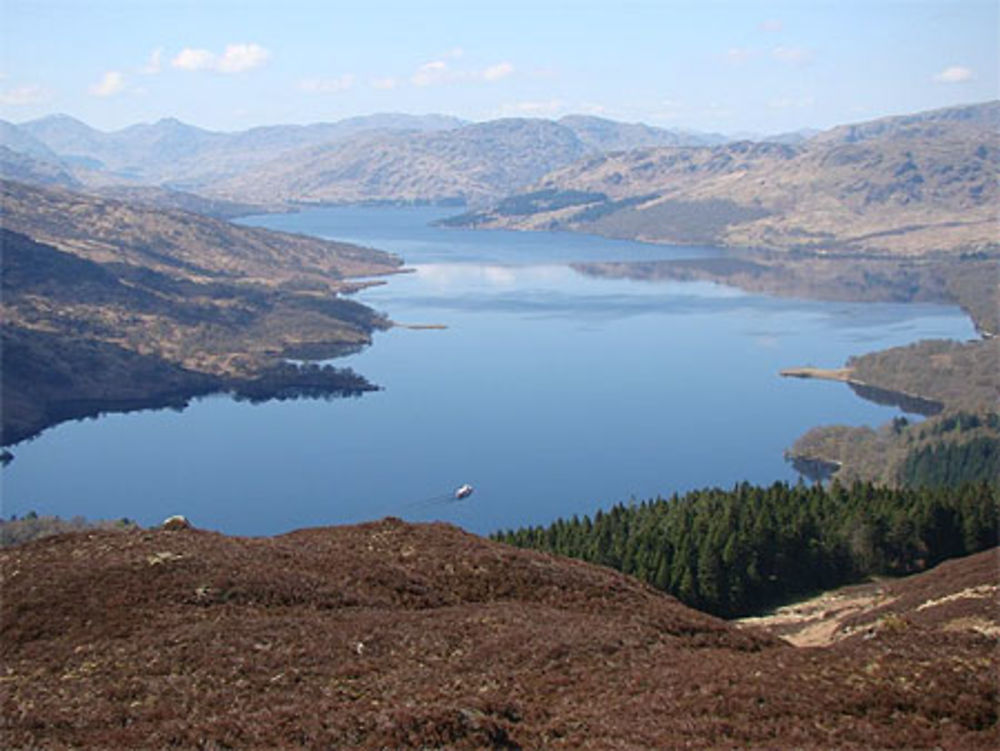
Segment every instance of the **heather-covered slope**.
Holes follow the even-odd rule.
[[[444,525],[411,525],[389,519],[354,527],[309,529],[273,538],[245,539],[192,530],[82,533],[51,538],[0,552],[5,588],[3,619],[3,743],[9,747],[137,747],[566,748],[758,747],[763,748],[989,748],[996,743],[996,639],[964,629],[928,632],[916,621],[907,628],[875,628],[870,639],[847,640],[829,649],[798,650],[758,631],[743,630],[694,611],[610,570],[492,543]]]

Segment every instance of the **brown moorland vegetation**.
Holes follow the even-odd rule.
[[[2,744],[9,748],[115,747],[514,748],[995,748],[997,743],[997,636],[907,616],[925,602],[979,586],[997,586],[997,570],[978,555],[913,578],[910,610],[826,648],[795,648],[761,630],[743,629],[703,614],[612,570],[490,542],[445,525],[411,525],[388,519],[353,527],[307,529],[272,538],[235,538],[198,530],[96,531],[53,537],[0,551],[4,588],[2,628]]]

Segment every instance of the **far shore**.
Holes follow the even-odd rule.
[[[779,374],[784,377],[835,381],[847,384],[858,396],[878,404],[891,405],[899,407],[906,411],[928,416],[936,415],[945,408],[945,404],[933,398],[896,389],[873,384],[854,377],[855,369],[848,367],[830,369],[806,366],[782,369]]]
[[[852,377],[854,372],[852,368],[844,368],[830,369],[807,366],[805,367],[797,367],[782,369],[779,374],[784,377],[830,380],[848,383],[853,382],[862,385],[867,385],[853,379]]]
[[[392,321],[391,325],[396,328],[400,328],[410,330],[446,330],[448,327],[444,324],[411,324]]]

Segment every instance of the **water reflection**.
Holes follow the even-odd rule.
[[[850,355],[930,337],[966,338],[974,333],[968,319],[954,307],[921,304],[816,302],[751,294],[709,279],[648,281],[583,275],[568,265],[583,255],[593,258],[712,254],[706,249],[665,249],[597,238],[447,230],[425,226],[433,210],[339,209],[257,219],[258,224],[348,239],[404,254],[416,270],[359,293],[357,298],[401,322],[445,324],[443,331],[394,329],[376,334],[374,346],[337,362],[383,388],[358,399],[270,402],[252,407],[224,398],[201,399],[182,414],[151,412],[60,426],[23,448],[4,474],[4,513],[40,512],[106,518],[130,517],[151,524],[172,513],[184,513],[201,526],[242,534],[270,534],[302,526],[354,522],[391,514],[414,520],[444,519],[478,532],[539,523],[627,500],[707,486],[796,479],[798,473],[784,461],[783,451],[808,428],[825,423],[880,424],[899,412],[858,398],[844,384],[782,380],[777,371],[791,365],[840,366]],[[467,481],[478,489],[468,503],[416,509],[412,501],[454,489]]]

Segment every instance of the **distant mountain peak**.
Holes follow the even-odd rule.
[[[926,128],[946,124],[964,124],[974,128],[992,129],[995,133],[1000,127],[1000,100],[992,100],[984,102],[959,105],[899,115],[892,115],[855,123],[840,125],[817,134],[812,139],[818,142],[842,141],[846,143],[854,143],[887,136],[922,136],[927,133]]]
[[[65,113],[54,113],[24,123],[22,125],[30,123],[71,123],[83,126],[91,127],[81,120]]]

